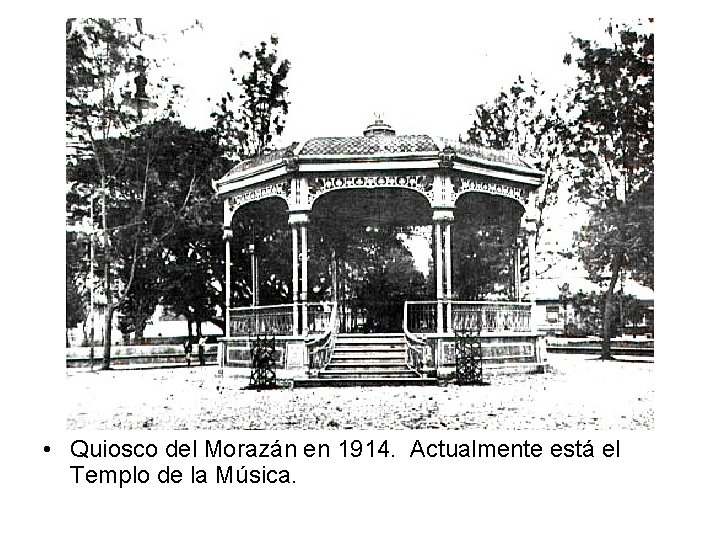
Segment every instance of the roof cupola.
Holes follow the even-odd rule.
[[[363,132],[363,136],[390,135],[395,135],[396,133],[394,129],[390,125],[385,123],[382,119],[381,115],[376,114],[374,123],[370,124]]]

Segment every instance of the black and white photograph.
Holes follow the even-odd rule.
[[[245,538],[381,539],[540,538],[712,538],[712,478],[716,400],[714,244],[718,199],[712,159],[715,153],[715,17],[691,2],[673,10],[640,2],[577,3],[380,1],[245,2],[192,4],[146,3],[12,6],[4,33],[5,204],[3,420],[3,538],[202,539]],[[655,93],[655,28],[662,79]],[[660,116],[655,162],[656,99]],[[656,165],[663,182],[655,193]]]
[[[350,429],[653,430],[655,422],[654,333],[654,18],[559,18],[537,25],[530,17],[473,31],[477,21],[453,19],[454,33],[433,34],[422,24],[364,13],[351,26],[330,25],[317,32],[268,18],[255,25],[222,18],[67,18],[66,23],[66,381],[68,429]]]

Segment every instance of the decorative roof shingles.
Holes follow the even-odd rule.
[[[437,152],[438,148],[430,137],[426,135],[377,135],[375,136],[328,137],[315,138],[308,140],[301,150],[300,155],[330,155],[334,156],[345,155],[366,155],[421,152]]]
[[[364,156],[437,152],[449,146],[460,156],[472,157],[499,163],[524,167],[529,166],[511,151],[497,150],[443,138],[434,139],[427,135],[374,135],[370,136],[322,137],[309,139],[302,147],[300,156]],[[228,174],[239,173],[271,162],[278,161],[292,154],[298,143],[294,143],[287,148],[267,151],[259,156],[246,159],[235,166]],[[443,147],[438,149],[435,139]]]
[[[529,166],[519,158],[515,153],[510,150],[498,150],[469,143],[464,143],[443,138],[439,138],[439,142],[444,145],[453,148],[457,154],[505,164],[526,167]]]

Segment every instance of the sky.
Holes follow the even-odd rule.
[[[378,4],[382,8],[368,9],[367,4],[343,4],[343,9],[304,3],[273,11],[239,11],[237,16],[198,16],[203,27],[180,34],[178,30],[192,24],[193,18],[144,17],[144,29],[168,36],[164,52],[172,61],[174,78],[184,86],[186,100],[181,114],[184,122],[194,127],[209,127],[211,102],[231,87],[229,67],[238,64],[238,51],[251,48],[274,33],[279,37],[279,54],[292,62],[288,78],[290,109],[280,146],[312,137],[360,135],[377,112],[401,134],[423,133],[454,138],[471,128],[477,104],[492,100],[503,87],[509,86],[518,75],[533,75],[552,93],[573,78],[573,70],[562,63],[563,55],[571,49],[571,32],[583,36],[596,35],[602,27],[595,16],[570,19],[534,15],[516,16],[508,7],[496,13],[478,8],[446,9],[439,4],[414,3],[412,8],[393,8],[394,4]]]

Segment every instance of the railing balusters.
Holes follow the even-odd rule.
[[[452,331],[472,329],[493,332],[501,331],[530,332],[530,321],[531,303],[527,302],[458,301],[445,302],[445,309],[450,309],[451,313]],[[427,334],[437,332],[437,301],[408,301],[406,305],[406,330],[414,334]]]
[[[285,305],[262,306],[235,308],[230,309],[230,329],[232,337],[256,335],[260,334],[293,335],[293,305],[287,304]],[[314,334],[327,332],[330,328],[331,323],[332,303],[318,303],[308,303],[308,318],[307,325],[309,333]]]

